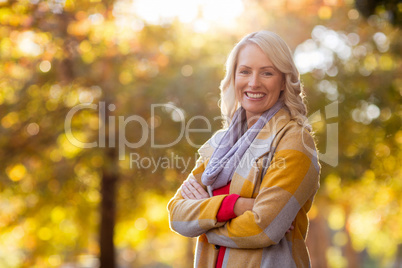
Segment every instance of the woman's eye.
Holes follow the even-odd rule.
[[[250,73],[246,70],[241,70],[240,73],[243,74],[247,74]]]
[[[264,72],[263,75],[267,76],[271,76],[273,74],[270,72]]]

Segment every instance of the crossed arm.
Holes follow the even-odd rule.
[[[186,199],[200,200],[204,199],[209,198],[209,195],[199,183],[194,179],[189,179],[183,183],[181,190],[181,194],[185,200]],[[255,198],[249,198],[239,197],[235,203],[234,208],[233,206],[233,211],[236,216],[241,216],[244,212],[253,210]],[[287,233],[291,232],[295,228],[292,224],[286,232]]]
[[[224,199],[231,195],[220,195],[209,197],[206,191],[206,187],[202,185],[201,180],[202,173],[204,172],[206,163],[199,162],[188,178],[168,204],[170,225],[173,230],[185,236],[195,237],[206,233],[209,243],[234,248],[262,248],[278,243],[286,233],[293,229],[293,224],[295,234],[302,238],[305,232],[306,213],[309,209],[319,185],[319,174],[320,168],[316,157],[306,150],[305,147],[316,148],[311,137],[307,140],[301,141],[299,133],[293,132],[287,137],[281,139],[269,169],[262,180],[258,194],[255,199],[239,197],[233,206],[234,217],[225,222],[219,221],[217,217]],[[286,163],[285,167],[275,164],[277,160]],[[295,222],[295,218],[301,210],[299,221]]]

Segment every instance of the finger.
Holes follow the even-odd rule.
[[[181,190],[181,192],[180,192],[184,199],[190,199],[187,195],[184,190],[184,185],[182,185]]]
[[[203,199],[202,195],[201,195],[195,187],[188,181],[187,182],[186,180],[185,185],[190,192],[191,190],[191,192],[195,197],[197,199]]]
[[[286,232],[286,233],[290,233],[293,229],[294,231],[294,226],[292,224]]]
[[[209,195],[199,183],[194,179],[190,179],[189,181],[192,186],[196,189],[200,196],[200,198],[208,198],[209,196]]]
[[[187,195],[188,199],[197,199],[192,192],[193,191],[190,191],[188,187],[187,188],[186,183],[185,185],[184,183],[182,188],[185,194]]]
[[[182,188],[181,192],[181,196],[182,195],[184,199],[190,199],[185,193]]]
[[[198,191],[197,187],[196,187],[198,183],[194,181],[191,179],[188,181],[187,181],[186,185],[188,188],[194,195],[197,199],[201,199],[203,198],[199,191]]]
[[[190,179],[190,183],[194,184],[193,185],[201,195],[202,196],[205,198],[208,198],[209,196],[208,192],[202,187],[200,183],[199,183],[194,179]]]

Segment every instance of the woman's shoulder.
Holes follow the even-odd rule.
[[[313,133],[310,131],[311,127],[306,118],[306,120],[303,125],[299,123],[296,119],[292,118],[287,108],[282,108],[273,118],[271,125],[267,124],[266,128],[269,128],[273,132],[275,132],[276,136],[281,138],[284,136],[291,136],[294,138],[300,138],[307,137],[313,137]]]
[[[288,123],[285,125],[281,131],[282,132],[282,136],[286,136],[291,137],[297,139],[302,139],[307,138],[313,140],[314,134],[311,129],[311,125],[307,121],[303,123],[305,124],[301,124],[294,119],[290,119]]]
[[[306,124],[301,126],[297,121],[292,119],[283,127],[279,133],[274,145],[278,150],[296,150],[301,152],[311,157],[317,158],[317,150],[313,132],[309,129],[311,129],[310,125]]]

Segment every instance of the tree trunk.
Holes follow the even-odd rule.
[[[114,230],[116,214],[116,190],[119,177],[118,158],[118,149],[115,147],[117,135],[109,131],[110,128],[115,128],[115,124],[109,124],[108,120],[113,113],[108,109],[99,105],[99,109],[102,109],[104,113],[104,118],[101,119],[105,127],[103,130],[105,139],[104,143],[101,147],[106,146],[104,156],[104,162],[102,178],[101,191],[102,200],[101,205],[100,241],[100,268],[115,268],[116,266],[114,240]],[[104,100],[104,104],[113,103],[114,92],[110,88],[107,82],[103,82],[103,86],[108,94]],[[109,67],[111,66],[107,65],[105,66]]]
[[[401,268],[402,266],[402,244],[399,244],[398,247],[395,259],[394,268]]]
[[[101,212],[100,235],[100,268],[112,268],[116,267],[115,256],[114,240],[113,239],[114,235],[114,231],[116,210],[116,185],[118,180],[118,176],[117,171],[114,164],[116,160],[115,149],[105,149],[109,151],[108,152],[105,161],[106,162],[102,177],[101,192],[102,199],[101,204]]]
[[[310,221],[310,224],[307,239],[307,245],[309,250],[311,262],[311,267],[327,268],[326,251],[330,245],[330,241],[327,232],[325,219],[319,214],[315,218]]]
[[[116,103],[114,97],[116,96],[115,87],[113,83],[117,77],[113,67],[113,61],[105,60],[103,62],[102,77],[99,77],[99,83],[104,91],[104,98],[99,104],[99,110],[104,128],[103,129],[104,140],[101,145],[101,133],[99,133],[99,146],[104,149],[104,162],[101,189],[101,194],[102,198],[100,210],[101,210],[100,237],[100,268],[116,268],[116,255],[114,243],[114,231],[116,216],[116,204],[117,200],[116,195],[117,185],[119,178],[118,153],[118,149],[116,148],[118,133],[116,133],[116,128],[115,123],[108,122],[111,117],[115,117],[115,111],[106,107],[107,105]],[[104,106],[101,108],[102,101]],[[108,5],[106,9],[109,10]]]

